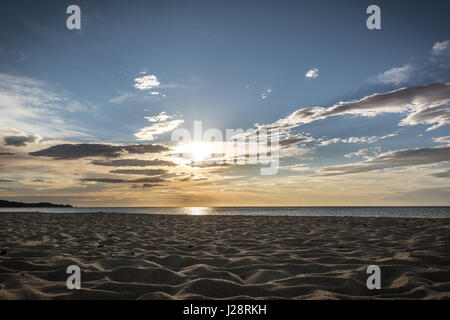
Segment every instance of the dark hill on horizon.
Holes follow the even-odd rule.
[[[16,202],[12,201],[0,200],[0,207],[48,207],[64,207],[71,208],[74,206],[68,205],[64,205],[48,203],[44,202],[36,203],[28,203]]]

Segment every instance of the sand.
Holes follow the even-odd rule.
[[[374,299],[435,299],[450,298],[450,219],[421,219],[330,217],[262,217],[107,214],[79,214],[0,213],[0,299]],[[81,290],[69,290],[66,286],[66,267],[74,264],[81,268]],[[381,290],[369,290],[366,285],[366,267],[373,264],[381,268]]]

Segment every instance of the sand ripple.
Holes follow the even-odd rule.
[[[365,298],[396,299],[400,298],[423,299],[450,298],[450,219],[416,219],[337,217],[266,217],[143,215],[111,214],[65,214],[1,213],[0,236],[0,299],[7,299],[279,299],[356,299]],[[366,267],[372,264],[379,265],[382,272],[382,290],[368,290],[366,286]],[[82,273],[82,290],[68,290],[66,286],[66,267],[72,264],[80,266]]]

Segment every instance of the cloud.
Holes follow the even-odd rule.
[[[365,161],[353,164],[326,167],[321,169],[322,176],[328,176],[349,174],[375,171],[379,170],[386,169],[419,165],[427,165],[450,161],[450,147],[438,147],[434,148],[422,148],[406,150],[393,151],[384,153],[378,156]]]
[[[145,140],[150,141],[155,139],[154,135],[160,135],[172,131],[185,121],[181,119],[174,119],[178,115],[168,115],[164,112],[159,113],[161,114],[155,116],[147,117],[145,118],[150,122],[155,122],[151,126],[145,127],[138,132],[134,134],[138,140]]]
[[[326,146],[328,145],[337,143],[342,141],[342,139],[340,138],[332,138],[334,139],[325,140],[320,142],[319,146]]]
[[[368,148],[364,148],[359,150],[355,152],[354,152],[344,155],[344,157],[349,158],[361,156],[367,155],[369,151],[369,149]]]
[[[149,188],[161,186],[165,186],[164,185],[158,184],[143,184],[141,185],[136,185],[131,187],[134,188]]]
[[[281,166],[280,169],[285,170],[287,170],[295,172],[302,172],[309,171],[312,169],[302,164],[299,163],[297,164],[286,166]]]
[[[22,135],[18,135],[14,136],[7,136],[3,137],[5,147],[6,146],[14,146],[16,147],[25,146],[30,143],[32,143],[40,139],[40,137],[36,135],[28,135],[30,136]]]
[[[4,179],[0,179],[0,183],[4,183],[15,182],[12,180]]]
[[[319,70],[318,68],[314,68],[310,70],[305,74],[306,79],[307,78],[315,78],[319,76]]]
[[[418,110],[410,114],[404,119],[399,124],[405,126],[410,125],[408,126],[419,124],[435,124],[425,130],[430,131],[438,128],[450,123],[450,108],[447,107],[443,109],[440,105],[435,107],[431,107],[424,109]]]
[[[444,41],[435,43],[432,48],[432,54],[435,55],[440,55],[445,53],[450,47],[450,40],[446,40]]]
[[[109,183],[154,183],[165,182],[165,180],[161,178],[157,177],[152,177],[154,178],[144,178],[128,180],[113,178],[86,178],[79,180],[81,181],[88,182]]]
[[[432,173],[431,176],[438,178],[450,178],[450,169],[447,170],[442,172],[440,172]]]
[[[430,53],[431,53],[429,61],[421,65],[406,64],[400,67],[394,67],[368,80],[374,83],[389,85],[397,85],[407,83],[410,85],[414,85],[435,82],[445,83],[449,81],[449,75],[448,68],[450,68],[450,40],[446,40],[441,42],[436,42],[433,46]]]
[[[120,160],[102,161],[92,161],[91,164],[99,166],[123,167],[136,167],[157,166],[175,166],[176,164],[170,161],[156,159],[154,160],[150,160],[128,159],[118,159]]]
[[[442,137],[438,137],[433,139],[433,141],[439,143],[443,143],[450,144],[450,136],[446,136]]]
[[[324,146],[337,143],[373,143],[377,141],[396,136],[399,134],[397,133],[392,133],[382,136],[366,136],[360,137],[338,138],[332,138],[334,139],[324,140],[318,139],[319,142],[320,140],[319,146]]]
[[[140,77],[134,79],[135,83],[134,87],[141,90],[151,89],[160,86],[160,83],[155,75],[151,74],[153,75],[148,75]]]
[[[414,68],[412,65],[408,64],[401,67],[395,67],[388,70],[380,74],[371,80],[376,83],[389,84],[391,84],[398,85],[402,83],[408,82],[411,78],[413,74]]]
[[[292,145],[296,145],[301,142],[309,142],[314,141],[314,138],[308,136],[300,135],[302,134],[298,134],[296,135],[292,135],[286,138],[279,141],[279,145],[282,147],[288,147]]]
[[[450,40],[446,40],[441,42],[436,42],[433,46],[431,53],[432,54],[431,59],[431,61],[437,64],[444,69],[448,73],[447,67],[448,68],[450,68]]]
[[[273,88],[266,88],[261,94],[261,96],[260,94],[261,99],[265,99],[270,95],[271,95],[273,90],[271,89]]]
[[[114,145],[93,143],[91,144],[84,143],[82,144],[62,144],[53,146],[46,149],[29,153],[33,156],[38,156],[51,157],[59,160],[63,159],[65,160],[78,159],[88,157],[100,157],[113,158],[121,156],[124,153],[136,154],[157,153],[169,150],[169,148],[158,144],[147,144],[125,145]]]
[[[66,123],[65,119],[75,113],[89,110],[91,107],[73,99],[69,94],[51,87],[44,82],[32,78],[16,76],[0,73],[0,128],[20,128],[22,131],[35,133],[48,138],[86,137],[88,134],[78,127]]]
[[[155,116],[150,117],[146,117],[147,120],[151,122],[161,122],[169,120],[174,118],[176,116],[174,115],[167,115],[167,113],[163,111],[159,114]]]
[[[138,100],[141,98],[137,95],[132,93],[126,92],[119,92],[118,95],[110,99],[109,102],[116,104],[122,103],[126,101],[133,100]]]
[[[432,129],[449,123],[448,114],[448,109],[444,107],[450,102],[450,84],[445,84],[435,83],[433,84],[399,89],[385,93],[376,93],[357,100],[345,102],[340,102],[330,107],[315,107],[299,109],[288,116],[268,125],[256,125],[259,130],[264,129],[270,130],[277,129],[283,132],[288,132],[292,129],[301,125],[333,116],[344,115],[373,116],[384,113],[402,113],[406,112],[410,115],[401,121],[399,125],[414,125],[420,123],[425,123],[429,124],[438,123]]]
[[[162,169],[149,169],[145,170],[133,169],[121,169],[117,170],[113,170],[108,173],[112,173],[121,174],[142,175],[151,176],[161,175],[167,173],[167,171]]]

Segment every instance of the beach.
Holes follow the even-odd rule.
[[[345,217],[245,216],[117,214],[111,213],[39,213],[1,212],[0,217],[0,299],[446,299],[450,298],[450,219]],[[365,282],[370,275],[365,271],[369,265],[379,265],[381,273],[381,289],[369,290]],[[81,289],[69,290],[65,284],[69,275],[65,271],[72,264],[81,268]]]

